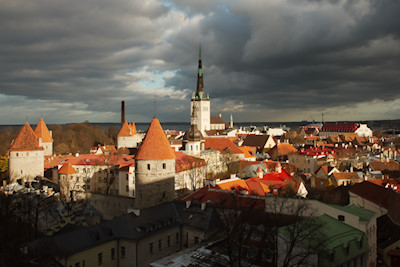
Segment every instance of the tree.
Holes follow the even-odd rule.
[[[241,195],[240,189],[233,189],[224,199],[222,206],[218,211],[223,222],[223,231],[221,231],[221,242],[218,246],[221,253],[227,255],[227,265],[232,266],[249,266],[253,264],[265,266],[302,266],[313,260],[316,254],[320,252],[324,244],[324,236],[320,230],[322,226],[318,221],[312,219],[315,213],[305,200],[272,196],[261,197]],[[285,230],[285,236],[280,232],[281,227]]]

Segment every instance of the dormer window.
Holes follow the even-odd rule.
[[[345,219],[345,216],[343,215],[338,215],[338,219],[339,221],[343,221],[344,223]]]

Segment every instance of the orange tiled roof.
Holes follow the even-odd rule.
[[[43,119],[44,118],[40,118],[40,119],[35,129],[35,133],[38,138],[42,138],[42,142],[53,142],[53,140],[49,131]]]
[[[287,155],[293,152],[297,152],[298,150],[290,144],[284,143],[280,143],[282,144],[277,144],[270,150],[267,152],[271,155],[276,152],[278,156],[279,155]]]
[[[134,156],[132,155],[122,155],[114,154],[116,155],[107,156],[102,154],[98,155],[94,154],[83,154],[76,157],[71,158],[66,161],[66,162],[71,164],[72,165],[82,165],[103,166],[107,165],[118,166],[125,166],[130,165],[134,163]]]
[[[22,128],[16,138],[11,145],[9,149],[9,151],[28,151],[39,150],[43,150],[43,147],[39,147],[39,142],[37,137],[30,125],[27,122]]]
[[[222,137],[216,138],[218,137],[213,137],[211,138],[205,138],[205,149],[207,149],[211,148],[217,150],[218,150],[222,153],[226,153],[226,149],[229,148],[231,153],[236,154],[242,154],[243,152],[229,139]]]
[[[336,181],[343,179],[349,179],[353,180],[353,179],[357,180],[360,179],[360,178],[356,172],[342,172],[338,173],[334,173],[332,174]]]
[[[176,159],[175,154],[162,128],[158,119],[154,117],[148,129],[145,137],[143,141],[140,146],[135,158],[138,160],[153,160],[172,159]]]
[[[45,156],[44,164],[44,168],[47,169],[52,168],[59,165],[63,162],[69,159],[75,157],[72,155],[61,155],[57,156],[49,155],[50,156]]]
[[[245,158],[250,158],[255,157],[256,153],[256,149],[255,147],[245,146],[239,146],[241,147],[237,147],[245,154]]]
[[[137,134],[136,126],[135,125],[133,121],[130,125],[127,121],[125,121],[120,130],[117,136],[119,137],[126,136],[132,136],[136,134]]]
[[[179,172],[184,171],[203,166],[207,165],[206,164],[204,159],[199,158],[189,155],[188,155],[183,152],[179,151],[175,151],[176,159],[176,172]]]
[[[63,164],[61,168],[58,171],[59,174],[73,174],[77,173],[75,169],[74,169],[70,163],[67,163]]]

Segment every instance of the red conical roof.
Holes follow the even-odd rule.
[[[131,123],[133,124],[130,124],[126,121],[125,121],[120,130],[117,136],[119,137],[126,136],[132,136],[138,133],[137,132],[134,122]]]
[[[76,171],[70,163],[67,163],[63,165],[58,171],[59,174],[73,174],[77,173]]]
[[[9,151],[28,151],[39,150],[43,150],[43,147],[39,147],[39,143],[38,138],[31,127],[27,122],[22,128],[19,133],[18,135],[11,145],[9,149]]]
[[[49,131],[43,119],[44,118],[40,118],[40,120],[35,130],[35,133],[38,138],[42,138],[42,142],[53,142],[53,140]]]
[[[135,160],[154,160],[171,159],[175,159],[175,154],[162,128],[158,119],[154,117],[148,129],[145,137],[136,155]]]

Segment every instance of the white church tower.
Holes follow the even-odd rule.
[[[209,96],[205,94],[204,90],[203,77],[202,65],[201,56],[201,46],[199,49],[198,78],[197,76],[197,88],[195,93],[194,91],[191,101],[191,114],[195,119],[198,130],[200,130],[204,136],[206,131],[210,130],[210,103]]]

